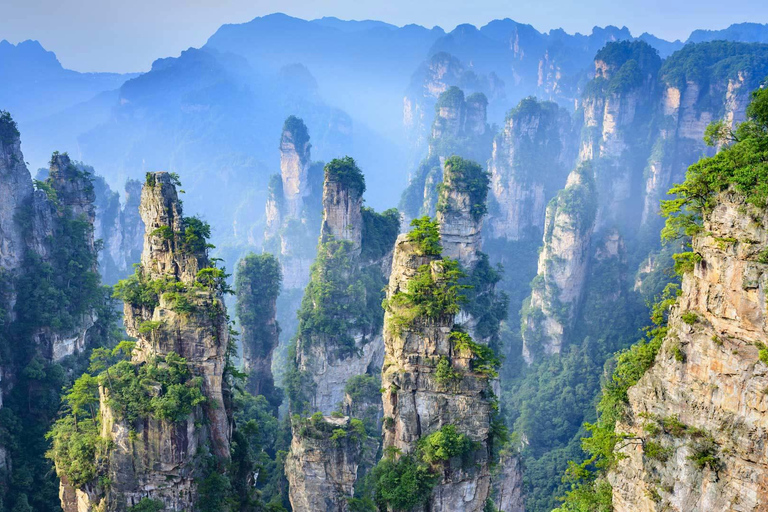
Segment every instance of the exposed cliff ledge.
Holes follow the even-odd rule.
[[[684,278],[681,297],[670,315],[668,332],[654,365],[629,392],[630,413],[627,420],[616,425],[616,432],[627,432],[634,441],[620,450],[625,457],[609,477],[614,490],[614,511],[762,510],[768,500],[768,456],[764,442],[768,428],[768,367],[759,357],[768,332],[765,290],[768,276],[768,265],[761,263],[761,256],[768,248],[768,216],[765,211],[746,204],[742,196],[728,191],[719,197],[717,206],[705,218],[703,234],[694,238],[693,251],[702,258]]]
[[[578,310],[584,289],[589,261],[591,237],[596,211],[595,191],[590,165],[583,164],[569,175],[565,188],[548,204],[542,251],[539,256],[538,273],[531,284],[532,292],[522,311],[523,356],[529,364],[537,355],[559,353]]]

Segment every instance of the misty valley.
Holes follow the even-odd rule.
[[[764,511],[768,502],[768,24],[742,23],[720,30],[696,30],[683,42],[612,26],[596,27],[588,34],[539,30],[507,18],[453,29],[274,14],[220,27],[201,47],[158,59],[143,73],[83,73],[68,69],[37,41],[0,42],[0,512],[290,512],[559,512]]]

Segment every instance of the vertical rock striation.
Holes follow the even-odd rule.
[[[411,312],[398,304],[397,295],[408,291],[409,283],[423,277],[440,287],[451,286],[446,260],[437,255],[426,255],[408,235],[400,235],[396,244],[387,296],[389,307],[385,316],[385,355],[382,378],[385,423],[384,434],[384,449],[396,449],[400,457],[414,456],[421,440],[448,427],[471,439],[471,448],[460,456],[437,462],[437,482],[426,502],[413,510],[454,511],[481,511],[490,495],[490,429],[492,413],[492,397],[491,384],[486,376],[473,372],[471,366],[472,353],[457,348],[454,338],[455,311],[442,311],[430,317],[423,315],[415,316],[404,326],[401,317],[411,318]]]
[[[298,316],[299,326],[291,368],[287,376],[292,422],[293,445],[286,461],[286,472],[290,485],[290,500],[295,511],[331,510],[346,511],[360,467],[370,467],[371,449],[375,453],[378,444],[370,439],[380,427],[378,408],[371,415],[363,402],[370,401],[364,388],[373,386],[377,390],[379,386],[372,382],[383,360],[381,291],[386,283],[385,262],[389,261],[392,245],[399,230],[398,214],[392,210],[380,215],[362,206],[362,195],[365,190],[365,179],[351,157],[330,161],[325,169],[323,225],[317,255]]]
[[[548,204],[542,249],[538,262],[538,272],[531,284],[532,292],[522,311],[523,355],[527,362],[532,362],[537,355],[559,353],[578,310],[584,289],[589,260],[591,234],[596,214],[595,188],[589,165],[583,164],[569,175],[565,188]]]
[[[487,223],[488,238],[516,241],[540,236],[543,232],[546,204],[565,180],[576,156],[576,139],[568,112],[551,102],[539,102],[532,98],[526,98],[508,114],[503,130],[494,139],[492,152],[488,167],[491,177],[489,216]]]
[[[680,298],[670,313],[667,332],[654,364],[629,391],[629,411],[626,419],[616,424],[616,431],[628,434],[630,441],[618,449],[625,456],[609,476],[613,488],[614,511],[763,510],[768,499],[768,458],[765,447],[768,412],[765,390],[768,386],[768,369],[762,356],[767,332],[765,288],[768,268],[761,260],[768,246],[766,211],[746,203],[742,195],[732,192],[720,193],[713,211],[704,215],[703,232],[693,238],[693,252],[700,256],[692,271],[685,274]]]
[[[479,249],[479,238],[488,187],[488,176],[478,164],[455,157],[446,160],[438,207],[437,221],[419,220],[411,233],[400,235],[396,243],[387,295],[384,331],[385,355],[382,377],[384,412],[384,464],[396,468],[414,459],[427,465],[434,478],[430,492],[422,490],[424,500],[411,506],[411,510],[452,511],[482,511],[491,497],[492,426],[495,414],[493,385],[498,362],[494,354],[493,340],[506,310],[504,301],[499,308],[494,289],[499,277],[487,266],[487,258]],[[468,277],[472,284],[464,305],[458,297],[460,279]],[[432,446],[441,446],[445,453],[436,457],[431,451]],[[475,276],[479,268],[482,275],[494,275],[482,281]],[[498,317],[489,312],[502,309]],[[398,508],[398,504],[389,502],[390,508]],[[452,443],[450,449],[440,443]]]
[[[225,372],[229,339],[229,324],[222,298],[224,274],[208,260],[206,239],[210,232],[206,224],[194,218],[184,218],[175,187],[175,178],[166,172],[148,173],[141,195],[140,215],[145,224],[144,247],[138,272],[123,287],[126,332],[137,339],[131,358],[107,370],[100,379],[100,437],[108,441],[110,449],[98,455],[98,474],[91,482],[73,491],[66,477],[62,477],[62,503],[66,511],[84,512],[99,507],[122,511],[146,498],[163,503],[166,510],[193,510],[199,497],[198,482],[205,475],[206,460],[214,460],[214,465],[227,463],[230,455],[231,419]],[[149,375],[150,396],[147,403],[135,410],[136,395],[128,395],[125,387],[142,378],[144,371]],[[182,389],[199,389],[200,398],[188,403],[185,394],[171,395],[175,380],[183,377]],[[111,484],[104,487],[105,478]]]

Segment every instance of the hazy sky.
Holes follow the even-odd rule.
[[[732,23],[748,21],[768,23],[768,2],[764,0],[543,0],[335,0],[331,1],[309,0],[0,0],[0,38],[16,43],[28,39],[37,39],[48,49],[55,52],[65,67],[82,71],[147,71],[155,58],[178,55],[180,51],[191,46],[199,47],[223,23],[241,23],[269,13],[280,12],[307,19],[330,16],[346,19],[376,19],[400,25],[414,23],[430,27],[438,25],[449,31],[461,22],[480,26],[493,19],[509,17],[519,22],[529,23],[541,31],[561,27],[570,32],[589,32],[593,26],[610,24],[629,27],[634,36],[646,31],[667,39],[685,39],[694,28],[724,28]]]

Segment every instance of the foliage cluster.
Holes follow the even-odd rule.
[[[400,455],[396,449],[392,448],[385,450],[385,456],[371,472],[371,477],[374,482],[374,501],[381,510],[411,510],[427,502],[440,476],[442,467],[452,459],[461,458],[463,466],[473,451],[477,449],[477,443],[473,442],[467,435],[458,431],[454,425],[449,424],[420,439],[414,452],[406,455]]]
[[[363,174],[352,157],[346,156],[340,159],[334,159],[325,165],[325,177],[326,181],[339,183],[351,192],[360,198],[366,189],[365,180]]]
[[[440,256],[442,252],[442,247],[440,241],[439,225],[437,221],[425,216],[426,217],[416,218],[411,221],[412,230],[407,235],[408,241],[414,244],[416,253],[423,256]]]
[[[16,122],[12,118],[9,112],[0,109],[0,143],[7,145],[20,137]]]
[[[283,132],[288,132],[291,134],[294,144],[298,151],[303,151],[304,147],[310,140],[308,130],[303,120],[291,114],[285,121],[283,127]]]
[[[381,213],[375,212],[372,208],[364,207],[362,210],[362,218],[363,222],[362,233],[362,241],[361,256],[363,260],[374,261],[380,259],[392,249],[399,233],[400,227],[400,220],[398,211],[395,209],[388,209]]]
[[[667,58],[661,68],[660,75],[667,84],[683,89],[689,81],[697,83],[703,90],[707,89],[710,83],[724,82],[732,78],[737,78],[739,71],[750,70],[750,74],[759,80],[768,75],[768,50],[764,45],[725,41],[713,41],[704,43],[688,44]]]
[[[487,211],[486,201],[490,180],[490,174],[482,169],[481,165],[458,156],[452,156],[447,158],[444,165],[443,182],[440,186],[439,197],[437,205],[437,211],[446,213],[456,210],[451,195],[455,193],[467,195],[470,207],[470,213],[475,221],[479,221]]]
[[[417,270],[413,278],[408,281],[406,289],[397,291],[389,300],[384,302],[384,306],[391,314],[391,325],[398,331],[416,329],[423,322],[435,321],[448,315],[454,315],[459,312],[461,305],[467,300],[461,291],[468,287],[458,282],[465,274],[460,270],[458,261],[448,258],[421,265]]]
[[[370,306],[380,304],[382,299],[383,277],[376,268],[359,268],[356,255],[352,249],[352,243],[345,240],[329,240],[319,246],[317,258],[312,266],[310,282],[306,289],[298,315],[299,322],[298,335],[302,341],[302,346],[307,350],[313,343],[332,339],[334,348],[342,355],[355,351],[354,333],[362,333],[365,337],[373,335],[383,323],[383,313],[380,308]]]
[[[673,186],[669,193],[675,195],[674,199],[662,201],[662,213],[667,219],[662,234],[663,239],[669,241],[691,236],[701,232],[703,218],[716,206],[718,194],[729,189],[742,196],[747,203],[761,209],[768,205],[768,89],[761,89],[753,92],[752,100],[747,109],[748,120],[739,125],[735,131],[727,131],[725,136],[727,145],[713,157],[706,157],[689,167],[684,182]],[[715,125],[708,132],[722,132],[722,126]]]

